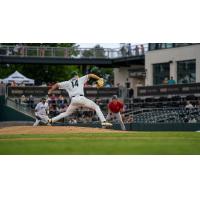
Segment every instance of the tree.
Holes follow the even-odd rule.
[[[82,57],[87,58],[106,58],[105,51],[103,47],[101,47],[98,43],[97,45],[90,49],[87,49],[83,51],[82,56]]]
[[[3,63],[0,67],[0,78],[5,78],[9,75],[17,70],[29,78],[35,79],[36,83],[40,84],[43,82],[47,82],[45,83],[51,82],[62,81],[67,80],[70,76],[71,72],[75,70],[79,71],[79,67],[77,66],[56,65],[51,65],[31,64],[19,64],[3,65]],[[56,47],[63,47],[70,48],[70,53],[75,56],[79,53],[77,52],[75,43],[29,43],[24,45],[31,46],[35,46]],[[8,44],[4,43],[3,45],[15,46],[17,44],[15,43],[10,43]]]
[[[105,54],[105,49],[98,44],[99,45],[97,45],[93,48],[94,56],[94,57],[99,58],[105,58],[106,57]]]

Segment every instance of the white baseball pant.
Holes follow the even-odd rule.
[[[46,115],[44,115],[36,114],[36,120],[34,124],[32,125],[34,126],[38,126],[40,122],[45,123],[43,124],[47,124],[49,119],[50,118]]]
[[[53,118],[52,117],[52,121],[53,123],[60,120],[61,119],[67,117],[73,113],[77,109],[81,107],[85,107],[95,110],[97,115],[99,118],[101,122],[105,122],[106,120],[101,110],[100,111],[100,107],[95,103],[89,99],[83,96],[76,96],[71,99],[71,102],[69,106],[66,111],[67,112],[62,113],[57,116]]]
[[[125,126],[122,119],[120,112],[116,113],[108,113],[108,114],[106,118],[108,120],[112,119],[110,118],[112,117],[116,117],[116,118],[120,124],[122,130],[126,130]]]

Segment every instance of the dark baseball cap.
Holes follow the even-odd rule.
[[[113,99],[118,99],[117,95],[113,95],[112,98]]]
[[[77,71],[73,71],[71,74],[72,78],[73,77],[78,75],[78,72]]]

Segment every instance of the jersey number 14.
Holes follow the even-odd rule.
[[[75,86],[78,87],[78,80],[74,80],[72,81],[71,81],[73,89]]]

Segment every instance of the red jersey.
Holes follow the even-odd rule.
[[[111,112],[116,113],[118,113],[123,107],[124,106],[123,103],[122,103],[119,101],[115,102],[116,103],[112,102],[111,101],[108,105],[108,109],[109,108]]]

